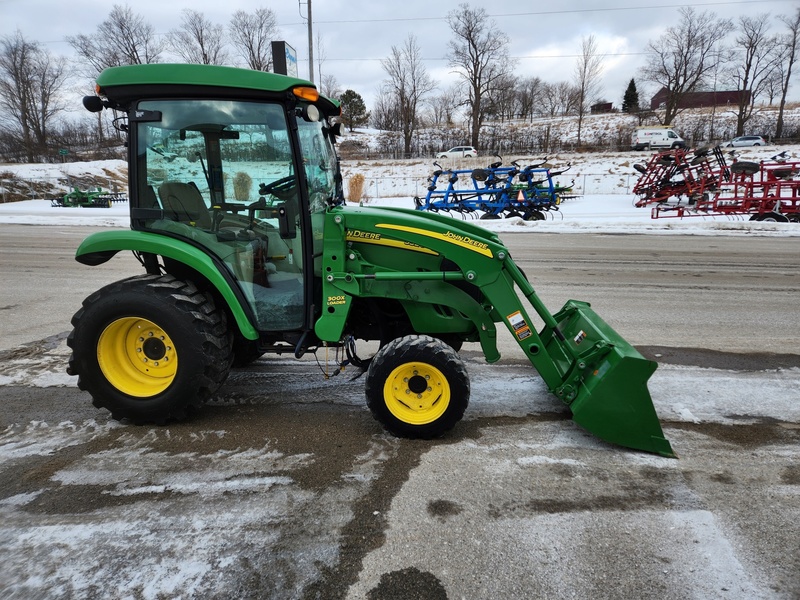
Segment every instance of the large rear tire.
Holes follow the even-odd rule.
[[[224,311],[217,308],[211,296],[202,292],[191,282],[179,280],[170,275],[143,275],[112,283],[89,296],[72,319],[73,330],[66,341],[72,351],[67,372],[78,377],[78,387],[91,394],[95,407],[108,409],[115,420],[129,419],[138,424],[152,422],[159,424],[187,418],[192,409],[199,408],[222,384],[228,376],[233,358],[232,334],[228,329]]]
[[[465,365],[455,350],[439,339],[423,335],[409,335],[392,341],[380,349],[373,358],[367,372],[365,388],[367,403],[374,417],[387,431],[399,437],[428,439],[441,436],[452,428],[463,416],[469,402],[470,384]]]
[[[240,335],[235,335],[233,345],[233,366],[234,368],[247,366],[259,359],[265,353],[259,349],[258,340],[249,340]]]

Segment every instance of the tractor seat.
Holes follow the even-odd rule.
[[[199,228],[212,229],[212,220],[208,209],[198,188],[192,183],[170,181],[162,184],[158,191],[165,217],[174,221],[188,223],[193,223]]]

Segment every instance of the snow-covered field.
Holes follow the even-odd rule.
[[[738,217],[700,217],[651,219],[650,208],[635,208],[636,197],[630,193],[638,176],[632,164],[646,162],[651,154],[647,152],[600,152],[596,153],[561,153],[547,158],[554,169],[571,168],[557,180],[564,185],[574,182],[573,191],[581,197],[564,201],[559,210],[548,213],[548,221],[530,222],[514,219],[479,222],[488,229],[500,232],[585,232],[720,235],[800,236],[800,227],[792,224],[750,222]],[[350,176],[359,173],[365,176],[365,195],[369,205],[414,207],[413,197],[424,197],[428,178],[434,168],[434,160],[410,159],[402,160],[344,161],[342,166],[346,193]],[[104,227],[129,227],[127,203],[118,203],[108,209],[54,208],[48,200],[29,200],[20,202],[0,202],[0,223],[47,225],[86,225]],[[2,200],[3,184],[9,177],[26,182],[48,182],[56,188],[70,189],[67,183],[77,178],[93,177],[98,181],[108,181],[103,189],[110,189],[126,177],[125,161],[99,161],[91,163],[73,163],[42,165],[0,165],[0,200]],[[800,157],[800,146],[768,146],[759,148],[743,148],[737,153],[740,160],[767,160],[779,152],[786,152],[789,157]],[[443,167],[470,168],[483,166],[496,158],[485,156],[460,162],[439,160]],[[540,162],[544,157],[528,157],[504,156],[505,164],[517,158],[522,165]]]
[[[590,232],[616,234],[650,234],[775,236],[800,237],[800,224],[753,222],[725,217],[718,217],[674,219],[670,218],[651,219],[649,208],[636,208],[634,204],[635,196],[628,194],[609,195],[590,195],[567,200],[562,204],[559,211],[550,211],[547,221],[524,221],[519,218],[475,221],[487,229],[498,232],[535,232],[539,231],[571,233]],[[48,200],[31,200],[0,204],[0,223],[35,225],[76,225],[106,227],[129,227],[128,203],[117,203],[110,208],[53,208]],[[370,199],[369,205],[414,208],[413,197]],[[455,214],[453,218],[461,220],[461,215]]]

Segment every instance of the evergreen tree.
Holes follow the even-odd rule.
[[[634,79],[632,78],[629,83],[623,96],[622,111],[625,113],[635,113],[639,111],[639,96]]]
[[[355,91],[348,89],[342,93],[340,99],[342,111],[342,121],[347,128],[352,132],[356,126],[363,125],[367,123],[369,119],[369,113],[367,112],[365,104],[361,96]]]

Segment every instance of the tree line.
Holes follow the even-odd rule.
[[[276,16],[270,8],[234,12],[227,26],[211,22],[199,11],[184,9],[179,27],[159,37],[153,26],[129,7],[116,5],[94,34],[79,34],[65,38],[79,59],[75,64],[51,53],[38,42],[25,39],[20,32],[0,39],[0,158],[23,162],[54,160],[59,148],[94,148],[98,157],[119,144],[119,134],[102,115],[86,116],[78,123],[65,118],[65,97],[77,77],[91,83],[105,67],[162,62],[166,58],[178,57],[181,62],[240,66],[263,71],[272,70],[271,41],[280,37]],[[582,126],[593,105],[605,101],[601,84],[605,58],[594,35],[583,37],[570,80],[549,83],[537,77],[516,77],[516,61],[509,56],[510,39],[482,9],[463,4],[446,15],[450,32],[446,60],[458,77],[454,84],[441,89],[426,70],[417,38],[411,33],[380,62],[385,75],[370,111],[355,90],[341,90],[333,75],[321,77],[320,91],[343,102],[343,122],[351,129],[365,125],[396,133],[403,154],[410,155],[415,134],[422,128],[458,125],[466,130],[472,145],[480,149],[486,122],[531,121],[539,117],[571,116],[577,121],[577,145],[581,146]],[[679,9],[677,22],[647,45],[645,65],[633,76],[623,95],[622,110],[669,125],[682,112],[685,98],[696,91],[724,89],[741,90],[736,113],[736,135],[742,135],[763,101],[779,106],[774,138],[784,134],[784,110],[794,70],[800,37],[800,7],[792,15],[740,17],[736,22],[688,7]],[[654,110],[640,102],[636,79],[654,88],[667,90],[663,105]],[[317,57],[325,57],[319,38]]]

